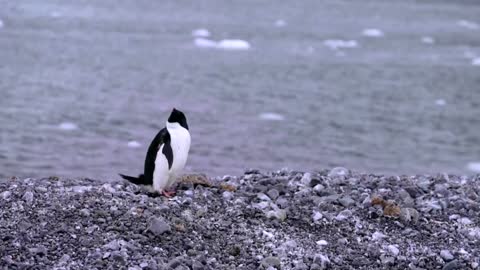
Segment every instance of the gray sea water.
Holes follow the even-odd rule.
[[[210,175],[237,174],[250,167],[266,170],[284,168],[312,170],[341,166],[361,171],[392,174],[437,173],[472,173],[480,167],[480,136],[480,66],[474,65],[480,56],[480,3],[476,1],[390,1],[380,0],[354,1],[204,0],[193,1],[177,0],[74,0],[0,0],[0,177],[18,176],[22,177],[61,176],[115,179],[118,172],[134,175],[142,171],[146,149],[174,106],[186,112],[192,135],[192,147],[186,171],[206,173]],[[208,28],[211,40],[240,39],[250,43],[249,50],[230,50],[195,46],[192,30]],[[332,48],[328,40],[342,40],[352,48]],[[376,38],[363,34],[364,29],[378,29]]]

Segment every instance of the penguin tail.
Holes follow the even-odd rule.
[[[132,183],[137,185],[141,185],[145,184],[144,179],[144,175],[142,174],[138,176],[140,177],[134,177],[121,174],[119,174],[123,179],[127,180]]]

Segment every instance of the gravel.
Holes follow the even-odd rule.
[[[143,189],[125,182],[110,182],[88,179],[13,179],[0,182],[0,269],[197,269],[439,269],[478,269],[480,254],[480,175],[470,177],[450,175],[387,176],[355,173],[342,168],[330,171],[300,172],[285,170],[273,172],[247,171],[243,176],[226,176],[210,179],[212,186],[179,184],[176,198],[150,197]],[[381,204],[372,206],[371,199],[379,197],[401,209],[400,216],[385,215]],[[224,190],[219,183],[227,184],[235,189]]]

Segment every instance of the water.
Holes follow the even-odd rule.
[[[480,22],[480,5],[474,1],[340,1],[304,1],[297,3],[282,1],[152,1],[148,0],[59,1],[14,1],[0,0],[0,92],[0,176],[40,177],[50,175],[115,179],[117,173],[140,174],[148,144],[164,123],[173,105],[186,112],[192,134],[192,147],[187,170],[211,175],[238,174],[245,168],[276,169],[287,167],[294,169],[312,170],[338,166],[369,172],[410,174],[443,172],[470,173],[468,164],[480,161],[480,68],[472,64],[473,59],[480,56],[480,30],[460,26],[457,21]],[[195,47],[192,30],[206,28],[212,40],[239,39],[247,41],[252,48],[242,51],[229,51]],[[358,46],[333,49],[323,43],[327,40],[356,41]],[[379,29],[385,36],[372,38],[362,35],[363,29]],[[435,44],[425,44],[421,40],[425,35],[434,39]],[[436,100],[444,100],[444,105],[438,106]],[[286,22],[278,27],[278,21]]]

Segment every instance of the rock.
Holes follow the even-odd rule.
[[[85,209],[81,209],[80,212],[80,214],[85,217],[89,217],[91,215],[89,210],[84,208]]]
[[[269,201],[271,200],[270,197],[263,193],[258,193],[257,196],[260,200],[265,201]]]
[[[127,260],[127,256],[124,252],[118,251],[115,251],[111,252],[111,257],[113,260],[123,264],[125,264]]]
[[[456,260],[452,260],[454,261],[451,261],[447,263],[443,266],[442,270],[452,270],[459,269],[458,261]]]
[[[399,250],[395,245],[390,245],[387,247],[389,252],[394,256],[396,257],[398,256],[400,251]]]
[[[318,269],[327,269],[330,263],[330,260],[327,255],[321,254],[317,254],[315,255],[314,256],[313,263],[318,265],[321,267]]]
[[[234,196],[232,192],[228,191],[224,191],[222,194],[223,199],[229,201],[227,200],[232,200]]]
[[[280,194],[278,190],[276,189],[270,189],[267,193],[267,194],[272,200],[276,200],[278,198]]]
[[[270,256],[265,258],[261,261],[261,265],[266,269],[269,267],[274,267],[277,269],[281,269],[281,262],[279,258],[278,257]]]
[[[287,214],[286,210],[282,209],[275,209],[277,210],[268,211],[266,214],[267,218],[275,218],[281,221],[283,221],[287,218]]]
[[[320,246],[324,246],[328,245],[328,242],[325,240],[320,240],[315,243]]]
[[[350,196],[346,196],[341,198],[340,197],[339,202],[340,204],[345,207],[349,207],[355,204],[355,202]]]
[[[315,210],[312,216],[313,221],[316,222],[321,219],[323,218],[323,216],[320,212],[316,211]]]
[[[34,196],[32,192],[30,191],[26,191],[23,196],[22,198],[26,203],[31,204],[33,202]]]
[[[372,240],[375,241],[379,241],[385,238],[387,236],[382,233],[377,231],[378,232],[374,232],[372,235]]]
[[[347,209],[348,210],[344,210],[339,213],[335,218],[337,221],[342,221],[346,220],[352,216],[352,211],[351,211]]]
[[[328,177],[332,177],[333,178],[337,177],[344,176],[348,175],[349,172],[348,169],[347,169],[343,167],[335,167],[328,173]]]
[[[390,265],[394,264],[395,260],[395,258],[390,256],[388,256],[384,254],[383,253],[380,257],[380,259],[382,263],[382,264],[386,265]]]
[[[412,208],[401,208],[400,213],[400,219],[405,222],[411,222],[415,224],[418,222],[420,216],[417,210],[416,210]]]
[[[308,173],[304,173],[300,181],[302,184],[306,186],[310,186],[311,181],[312,179],[311,174],[307,172]]]
[[[192,270],[202,270],[206,269],[201,262],[200,262],[196,260],[194,260],[192,264]]]
[[[152,232],[153,234],[158,236],[160,235],[171,231],[171,227],[163,218],[159,217],[155,217],[150,219],[148,230]]]
[[[11,194],[13,194],[9,191],[5,191],[1,193],[1,196],[3,200],[9,201],[11,197]]]
[[[474,223],[470,220],[470,219],[466,217],[463,217],[459,219],[458,222],[463,225],[470,225]]]
[[[45,256],[47,254],[47,250],[45,246],[41,245],[37,246],[33,248],[30,248],[29,251],[32,255]]]
[[[36,186],[35,189],[35,191],[40,193],[44,193],[48,192],[48,189],[46,187],[42,186]]]
[[[441,250],[440,255],[446,262],[451,261],[455,258],[454,257],[449,250]]]

